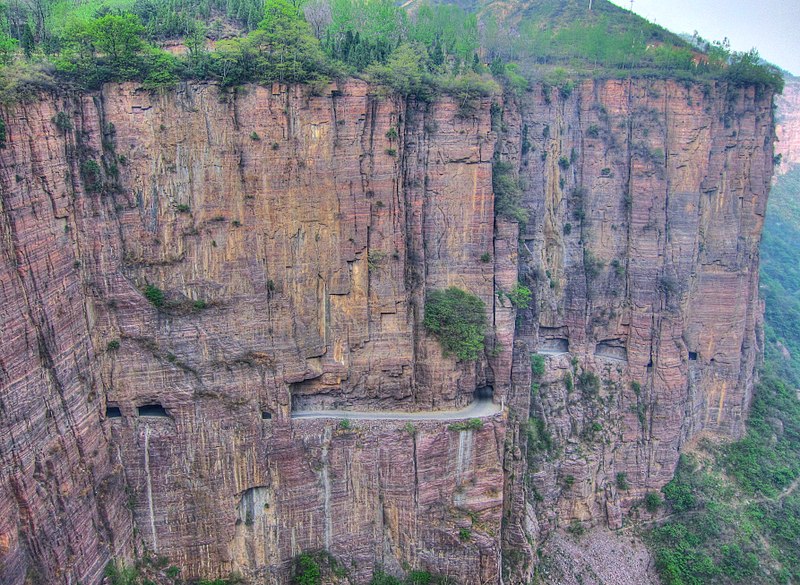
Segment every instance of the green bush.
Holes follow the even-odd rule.
[[[528,218],[527,213],[522,206],[522,190],[512,164],[504,161],[496,161],[493,166],[492,183],[495,199],[495,215],[525,224]]]
[[[527,287],[518,283],[517,283],[513,289],[509,292],[505,294],[515,308],[520,310],[528,308],[532,299],[532,291]]]
[[[588,397],[597,395],[600,389],[600,380],[598,376],[591,372],[584,370],[578,376],[577,382],[579,390],[586,396]]]
[[[89,159],[82,162],[80,168],[85,187],[87,191],[91,192],[99,190],[101,186],[102,173],[100,165],[94,159]]]
[[[145,298],[152,304],[156,307],[159,308],[163,306],[165,301],[165,296],[163,291],[154,285],[149,284],[145,287],[144,294]]]
[[[487,322],[485,305],[478,297],[455,287],[431,292],[426,300],[424,323],[425,328],[437,337],[446,355],[453,355],[458,359],[464,361],[475,361],[484,350],[485,331]]]
[[[118,350],[120,347],[120,341],[118,340],[112,340],[107,343],[107,351],[110,351],[109,352]]]
[[[321,569],[319,564],[313,556],[307,553],[302,553],[295,559],[294,568],[294,572],[291,581],[293,585],[321,585],[322,581]]]
[[[448,428],[453,431],[481,430],[483,427],[483,421],[478,418],[473,418],[466,421],[461,421],[450,424]]]
[[[381,571],[376,571],[373,576],[370,582],[370,585],[402,585],[402,582],[397,578],[393,576],[387,574]]]
[[[62,132],[66,132],[72,129],[72,122],[70,116],[66,112],[60,111],[55,114],[52,120],[57,129]]]
[[[656,513],[663,503],[661,497],[655,492],[648,492],[644,499],[644,504],[647,511],[651,513]]]
[[[104,573],[111,585],[137,585],[139,578],[139,570],[131,566],[126,566],[124,562],[118,562],[113,560],[105,566]]]
[[[470,530],[471,529],[463,527],[459,529],[459,540],[463,542],[467,542],[471,540],[472,535]]]
[[[534,353],[530,355],[532,377],[535,379],[541,378],[544,374],[546,370],[545,363],[545,358],[539,354]]]

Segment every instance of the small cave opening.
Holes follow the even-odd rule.
[[[246,526],[252,526],[256,521],[261,520],[270,508],[270,490],[265,486],[258,486],[249,488],[242,493],[237,509],[237,524],[243,524]]]
[[[489,400],[493,399],[493,386],[484,386],[477,388],[474,392],[474,399],[482,401]]]
[[[698,359],[698,355],[697,352],[690,351],[689,350],[688,355],[690,361],[695,361]]]
[[[170,417],[164,407],[160,404],[148,404],[137,407],[137,411],[138,415],[144,417]]]
[[[261,419],[264,420],[271,420],[272,418],[272,413],[268,411],[262,411],[261,414]]]
[[[122,414],[120,408],[116,406],[107,406],[106,411],[106,419],[118,418],[122,418]]]

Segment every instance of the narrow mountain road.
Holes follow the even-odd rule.
[[[358,420],[381,420],[438,421],[459,420],[473,418],[483,418],[493,416],[501,412],[503,406],[494,403],[490,400],[477,400],[466,408],[457,410],[411,412],[385,411],[359,411],[337,410],[311,410],[295,411],[291,413],[292,418],[301,419],[317,419],[324,418]]]

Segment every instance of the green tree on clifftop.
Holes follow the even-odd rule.
[[[287,0],[267,0],[265,7],[265,17],[251,36],[252,44],[259,50],[260,56],[258,67],[260,76],[264,79],[285,82],[305,81],[313,77],[316,72],[323,68],[324,58],[319,42],[313,34],[311,28],[296,5]]]

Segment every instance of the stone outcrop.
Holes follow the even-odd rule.
[[[154,552],[181,566],[187,576],[219,577],[235,571],[247,578],[287,583],[293,557],[304,551],[325,549],[344,562],[353,583],[367,583],[376,567],[396,574],[413,567],[452,576],[460,583],[520,583],[531,573],[536,545],[552,528],[578,521],[619,527],[635,501],[670,479],[681,446],[703,432],[739,436],[750,397],[759,338],[757,251],[772,163],[770,99],[720,85],[708,88],[663,81],[586,81],[567,96],[538,87],[521,98],[483,99],[467,112],[448,97],[427,105],[379,97],[362,81],[350,81],[313,96],[306,87],[251,87],[229,94],[210,84],[187,84],[165,94],[150,94],[131,84],[111,85],[91,96],[48,96],[1,112],[9,133],[0,166],[2,221],[0,401],[0,582],[98,583],[106,561]],[[422,326],[426,293],[455,285],[482,298],[490,325],[486,355],[473,364],[449,358]],[[456,409],[472,401],[478,388],[506,408],[470,430],[445,423],[291,418],[293,409],[419,410]],[[521,178],[526,225],[495,217],[491,164],[496,152]],[[517,312],[505,296],[520,281],[534,291],[532,307]],[[545,374],[533,380],[530,353],[544,350]],[[618,473],[627,477],[628,491],[617,488]]]

